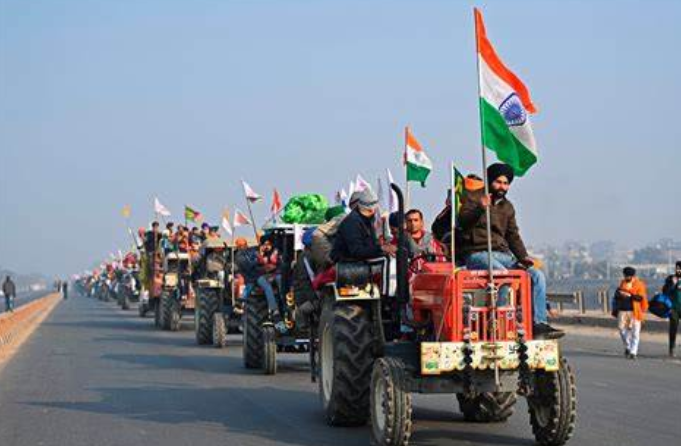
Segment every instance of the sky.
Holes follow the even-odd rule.
[[[266,217],[273,188],[277,187],[285,199],[296,193],[313,192],[331,196],[358,174],[374,183],[389,167],[398,179],[404,176],[400,162],[405,125],[409,125],[436,166],[425,188],[412,187],[412,201],[431,221],[444,201],[450,161],[467,173],[480,173],[482,167],[477,104],[477,81],[472,6],[482,7],[489,36],[502,58],[528,86],[540,112],[532,120],[539,148],[539,161],[526,176],[515,181],[509,196],[517,207],[522,235],[528,244],[561,243],[568,239],[594,240],[609,239],[630,247],[667,237],[681,238],[681,206],[678,200],[681,139],[678,110],[681,99],[681,2],[667,1],[320,1],[238,1],[198,0],[44,1],[0,0],[0,267],[62,275],[79,272],[129,244],[122,206],[132,206],[131,226],[145,226],[153,216],[151,203],[155,195],[181,220],[182,207],[188,203],[216,222],[224,207],[245,206],[239,180],[245,179],[267,199],[254,207],[257,221]]]

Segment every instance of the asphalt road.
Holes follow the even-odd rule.
[[[49,290],[43,290],[41,291],[30,291],[17,293],[14,303],[16,308],[37,299],[45,296],[53,292]],[[0,313],[5,312],[5,300],[4,295],[0,294]]]
[[[0,373],[0,445],[67,445],[71,446],[116,445],[172,446],[177,445],[289,445],[308,446],[369,444],[368,428],[341,429],[326,426],[321,415],[315,385],[309,382],[305,356],[283,355],[278,376],[268,377],[242,368],[240,339],[233,336],[226,351],[194,345],[191,319],[185,319],[184,331],[177,333],[155,331],[151,319],[140,320],[134,311],[123,312],[112,305],[80,297],[62,302]],[[681,361],[664,360],[665,347],[662,343],[644,344],[641,358],[636,363],[622,358],[617,341],[603,337],[575,335],[566,340],[564,350],[577,370],[579,391],[579,421],[572,445],[674,445],[681,439]],[[415,399],[414,445],[533,445],[525,402],[519,403],[516,413],[506,424],[481,425],[462,422],[452,396],[420,396]]]

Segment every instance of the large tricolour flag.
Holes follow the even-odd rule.
[[[481,12],[476,7],[475,18],[479,70],[480,100],[483,142],[486,147],[495,152],[500,160],[510,165],[518,176],[524,175],[537,160],[537,149],[528,114],[536,113],[536,109],[530,98],[529,90],[517,76],[509,70],[499,57],[487,36]]]
[[[425,182],[433,167],[431,161],[428,157],[425,152],[408,127],[405,128],[405,160],[407,171],[407,181],[413,181],[421,183],[422,186],[425,186]]]

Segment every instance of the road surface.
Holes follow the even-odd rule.
[[[195,346],[190,318],[185,320],[183,332],[176,333],[156,331],[151,319],[140,319],[134,310],[123,312],[113,305],[81,297],[62,302],[0,373],[0,445],[110,446],[243,445],[351,446],[369,444],[369,428],[329,428],[323,421],[314,384],[310,383],[304,355],[283,355],[278,375],[270,377],[242,368],[240,338],[232,335],[227,350]],[[570,335],[563,350],[577,370],[579,391],[579,421],[572,445],[679,445],[681,402],[681,361],[664,359],[665,347],[662,343],[643,343],[641,358],[636,362],[625,360],[615,339],[589,335]],[[507,424],[482,425],[463,422],[452,396],[418,396],[415,401],[413,445],[533,445],[525,402],[518,404],[516,413]]]

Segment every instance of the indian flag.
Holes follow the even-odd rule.
[[[407,171],[407,181],[420,182],[425,188],[425,182],[432,169],[432,163],[419,143],[413,135],[408,127],[405,128],[405,160]]]
[[[483,142],[486,147],[495,152],[500,160],[510,165],[518,176],[524,175],[537,160],[537,149],[528,114],[536,113],[536,109],[530,98],[529,90],[517,76],[509,70],[499,57],[487,36],[481,12],[476,7],[475,15],[477,46],[479,67],[480,103]]]

